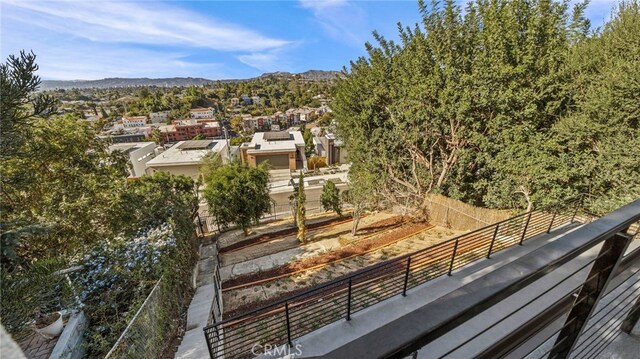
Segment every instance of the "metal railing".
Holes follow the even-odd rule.
[[[194,219],[198,236],[203,236],[230,229],[236,228],[235,224],[231,224],[226,227],[219,226],[215,217],[215,216],[206,211],[205,210]],[[261,217],[259,223],[263,223],[280,219],[289,218],[293,218],[294,214],[293,205],[285,203],[283,204],[276,204],[272,205],[270,212]],[[314,201],[307,201],[305,207],[307,215],[325,212],[325,211],[320,200],[316,200]],[[349,208],[348,204],[345,208]]]
[[[204,333],[211,358],[236,358],[251,357],[251,348],[256,344],[280,345],[285,344],[292,345],[293,340],[322,327],[342,319],[350,320],[352,314],[397,295],[406,296],[408,290],[442,275],[452,275],[455,270],[482,258],[489,258],[494,254],[508,247],[519,245],[533,237],[572,223],[578,219],[578,202],[567,209],[550,211],[538,210],[527,212],[442,242],[419,251],[371,266],[290,297],[237,316],[215,323],[204,328]]]

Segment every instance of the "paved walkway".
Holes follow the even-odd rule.
[[[323,253],[341,248],[340,241],[336,238],[331,238],[316,242],[257,258],[226,266],[220,269],[220,274],[222,281],[225,281],[246,274],[264,271],[281,266],[293,261],[297,261],[302,259],[319,255]]]
[[[193,359],[208,358],[209,354],[204,337],[203,328],[207,325],[215,293],[214,285],[214,271],[217,259],[215,245],[209,241],[205,241],[200,250],[200,259],[198,263],[198,274],[196,284],[196,291],[188,308],[186,329],[185,334],[180,344],[176,353],[175,358],[186,359]]]

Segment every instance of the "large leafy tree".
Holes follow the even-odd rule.
[[[623,204],[640,197],[640,103],[640,3],[635,1],[620,3],[602,30],[591,37],[583,39],[572,48],[569,66],[572,78],[573,106],[568,115],[560,119],[553,130],[553,148],[556,159],[563,169],[558,180],[574,188],[577,192],[590,195],[587,202],[595,212],[600,212],[612,210]]]
[[[0,200],[3,266],[27,265],[36,259],[54,256],[73,256],[105,236],[111,227],[111,213],[109,209],[115,198],[114,194],[123,188],[126,171],[126,159],[120,154],[109,154],[105,142],[97,138],[95,130],[73,116],[51,116],[55,103],[45,96],[33,94],[40,82],[36,74],[35,55],[22,52],[19,57],[10,56],[6,63],[1,65],[2,103],[1,116],[2,136],[0,177],[2,181],[2,194]]]
[[[227,165],[222,166],[210,172],[205,179],[206,185],[204,195],[209,205],[210,212],[214,214],[219,224],[225,226],[236,223],[248,236],[250,226],[255,223],[266,213],[270,211],[271,203],[268,188],[268,173],[266,165],[262,164],[255,168],[237,162],[233,162]]]
[[[563,161],[557,159],[557,145],[552,139],[554,126],[572,107],[572,73],[566,68],[572,44],[584,40],[589,25],[582,15],[585,5],[579,4],[571,15],[566,4],[548,0],[526,1],[470,1],[464,12],[453,1],[426,3],[419,2],[423,23],[412,28],[399,26],[400,40],[398,44],[375,34],[377,45],[366,44],[368,55],[352,62],[343,79],[337,81],[334,109],[340,131],[354,165],[351,171],[354,178],[368,172],[374,174],[387,200],[420,208],[427,193],[438,192],[478,205],[497,207],[528,207],[577,194],[578,190],[566,184],[571,180]]]

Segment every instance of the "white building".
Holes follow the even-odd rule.
[[[251,99],[252,104],[255,105],[261,105],[262,103],[261,98],[258,96],[252,96]]]
[[[146,116],[123,116],[122,119],[122,123],[125,128],[132,128],[141,127],[145,126],[147,120]]]
[[[169,111],[160,111],[158,112],[150,112],[149,116],[151,123],[156,124],[163,124],[167,122],[169,114]]]
[[[114,144],[108,147],[110,152],[119,151],[123,152],[128,155],[130,164],[131,164],[130,171],[131,177],[140,177],[146,174],[146,164],[155,157],[156,144],[153,142],[137,142],[133,143],[124,143]]]
[[[227,144],[225,140],[199,140],[195,141],[191,141],[183,141],[179,142],[167,150],[159,154],[150,161],[146,163],[146,174],[151,175],[160,171],[167,172],[174,175],[185,175],[197,180],[200,176],[200,170],[203,158],[210,153],[219,153],[224,163],[228,162],[228,155]]]
[[[190,110],[190,114],[192,119],[212,119],[214,116],[215,109],[210,107],[208,108],[199,108]]]

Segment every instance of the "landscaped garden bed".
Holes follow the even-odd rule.
[[[220,248],[220,253],[222,254],[242,249],[256,245],[267,243],[274,240],[288,236],[295,235],[297,232],[297,227],[291,227],[280,230],[262,234],[255,237],[251,238]],[[352,221],[351,217],[337,217],[328,220],[314,223],[308,225],[308,230],[314,230],[345,223]]]
[[[224,318],[230,318],[236,315],[276,302],[280,299],[303,292],[313,287],[345,276],[372,265],[437,244],[462,232],[439,227],[435,227],[391,244],[351,258],[339,260],[316,269],[311,269],[279,278],[275,278],[263,283],[239,289],[228,290],[224,292],[225,308]]]
[[[265,271],[243,275],[229,280],[223,283],[223,290],[227,290],[236,288],[258,284],[302,271],[316,268],[341,260],[357,256],[375,250],[379,248],[399,241],[433,226],[425,222],[412,222],[392,230],[381,235],[355,241],[338,250],[335,250],[322,255],[309,258],[294,262]],[[377,222],[362,230],[365,235],[378,232],[382,228],[387,228],[390,226],[399,226],[406,220],[402,217],[398,216]]]

